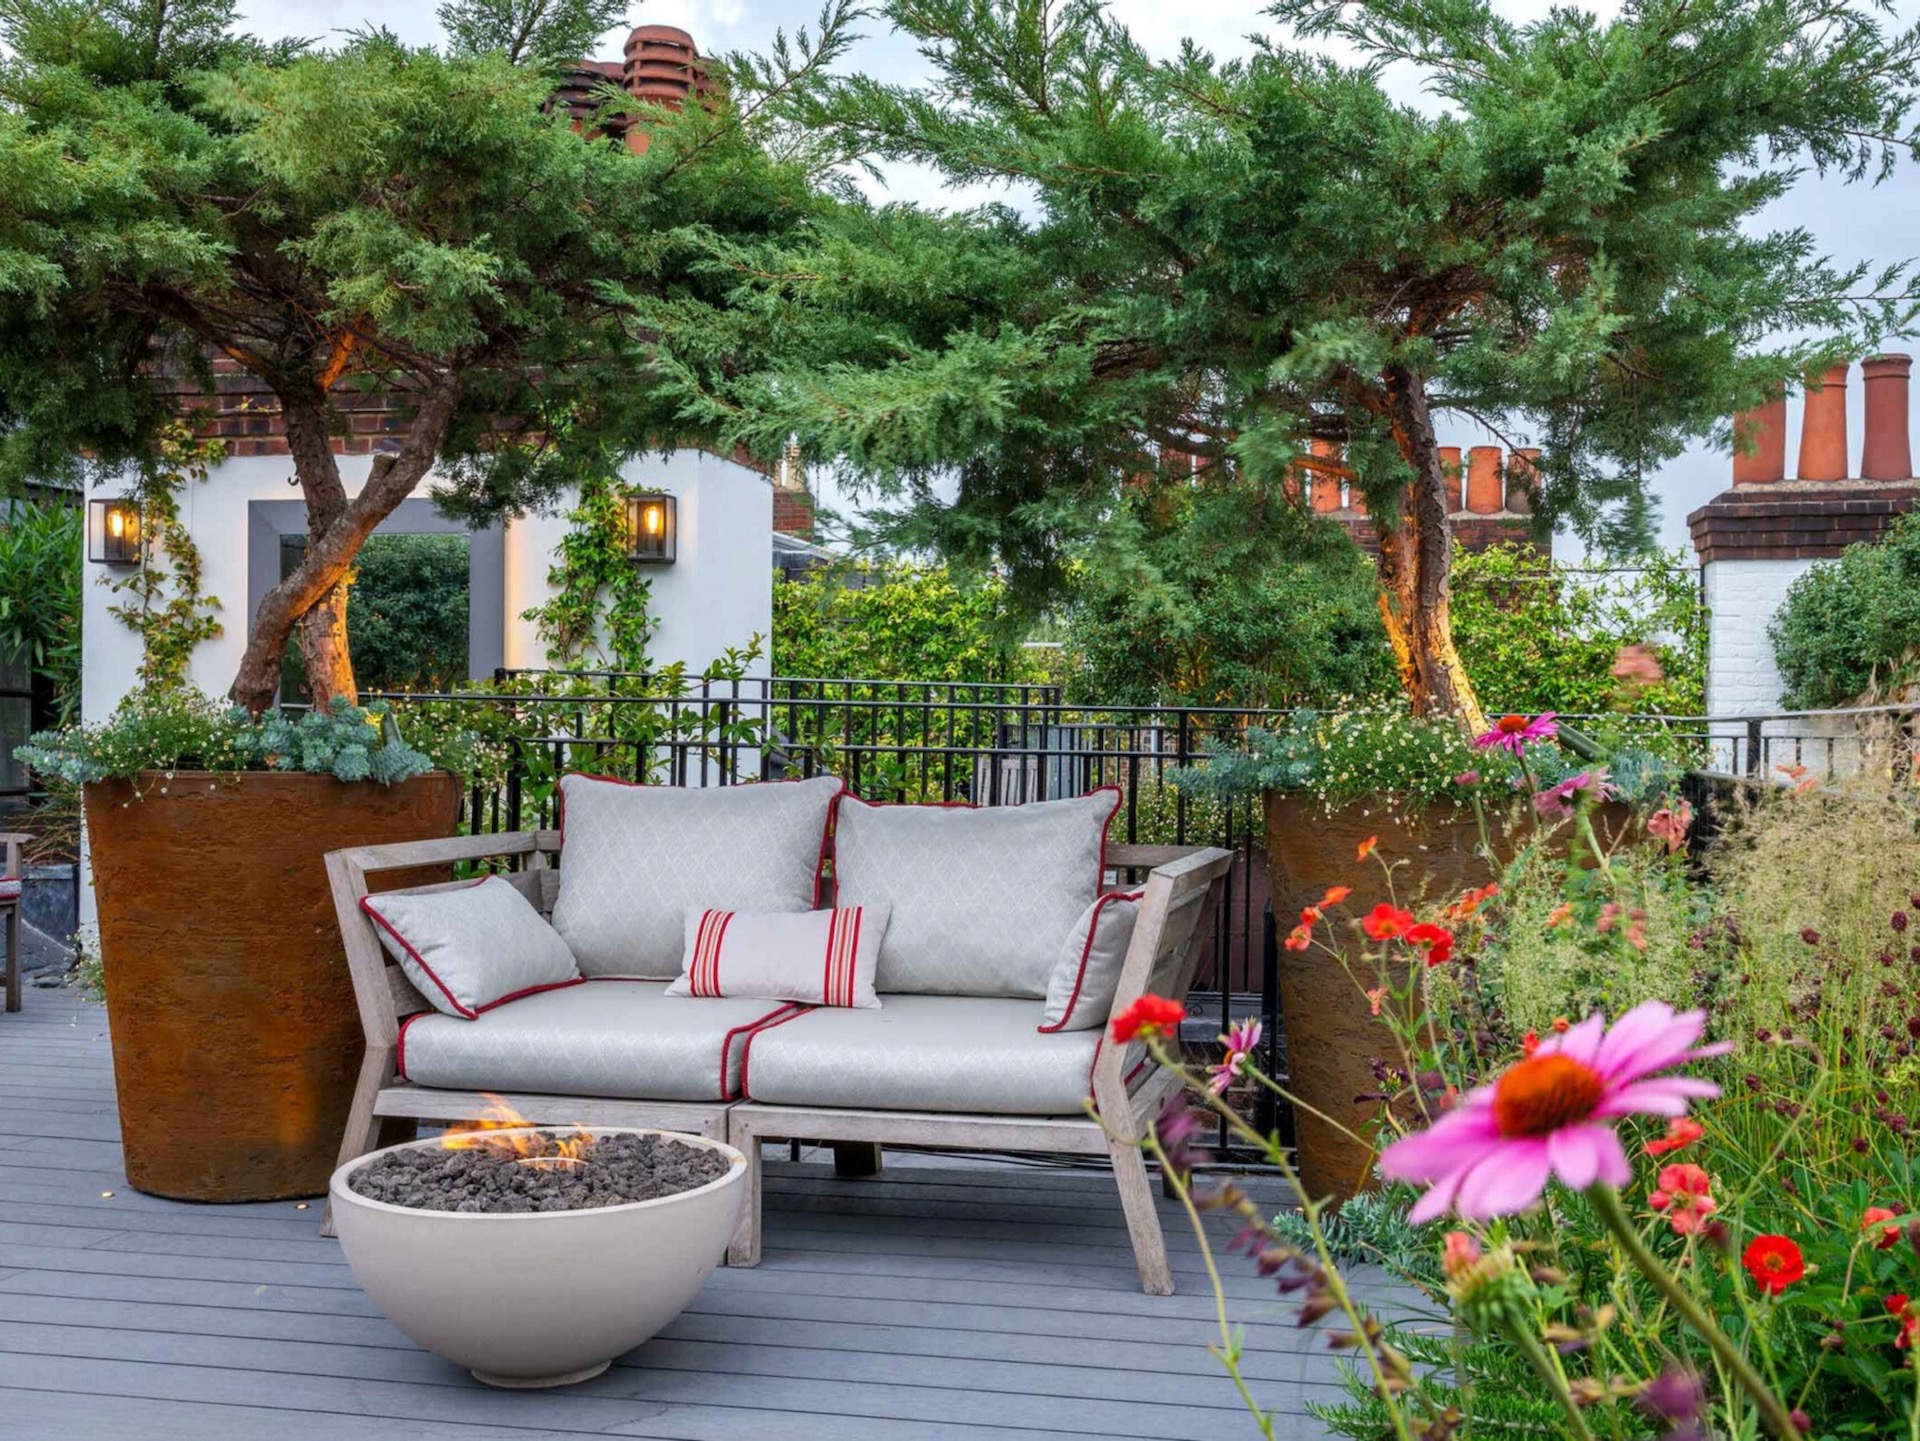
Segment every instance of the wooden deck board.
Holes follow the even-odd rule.
[[[1231,1386],[1204,1348],[1216,1333],[1197,1246],[1181,1213],[1164,1208],[1178,1296],[1142,1296],[1116,1195],[1106,1175],[1052,1167],[921,1156],[896,1158],[879,1178],[842,1182],[823,1164],[791,1164],[784,1146],[767,1150],[766,1261],[756,1270],[720,1270],[685,1315],[598,1380],[562,1392],[506,1393],[487,1389],[412,1345],[365,1299],[333,1242],[317,1236],[319,1211],[291,1205],[189,1206],[133,1192],[121,1172],[110,1056],[101,1013],[64,995],[29,991],[26,1011],[0,1020],[0,1432],[99,1441],[274,1437],[274,1441],[428,1441],[618,1436],[690,1441],[757,1435],[776,1441],[1036,1441],[1043,1438],[1251,1435]],[[1246,1375],[1288,1441],[1322,1436],[1305,1403],[1336,1398],[1337,1370],[1320,1333],[1299,1331],[1272,1290],[1230,1261],[1226,1286],[1247,1339]],[[1354,1278],[1362,1296],[1397,1295],[1379,1276]],[[1274,1205],[1285,1200],[1270,1183],[1254,1183]]]

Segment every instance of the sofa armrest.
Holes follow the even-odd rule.
[[[1177,857],[1156,865],[1147,877],[1135,927],[1113,1003],[1113,1014],[1117,1015],[1145,994],[1152,993],[1184,1002],[1199,965],[1202,920],[1218,908],[1235,853],[1216,847],[1184,849]],[[1094,1068],[1095,1095],[1124,1094],[1123,1046],[1103,1045]]]
[[[369,893],[368,877],[388,872],[499,858],[524,857],[525,868],[508,877],[541,910],[548,905],[546,881],[554,875],[549,858],[559,850],[559,834],[552,831],[524,831],[487,835],[462,836],[337,850],[325,857],[337,919],[369,1051],[394,1049],[401,1016],[421,1008],[403,975],[390,964],[373,925],[359,904]],[[448,889],[462,882],[447,882],[400,888],[416,894]]]

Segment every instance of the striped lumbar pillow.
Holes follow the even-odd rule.
[[[887,907],[858,906],[806,912],[757,913],[689,908],[685,920],[685,950],[681,973],[667,989],[667,996],[764,998],[838,1007],[879,1008],[874,982],[879,951],[891,912]]]

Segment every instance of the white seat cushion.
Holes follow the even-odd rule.
[[[1042,1008],[1035,1000],[886,994],[879,1010],[820,1008],[760,1031],[749,1039],[742,1083],[748,1098],[757,1102],[844,1108],[1001,1114],[1079,1115],[1091,1090],[1091,1070],[1103,1032],[1090,1030],[1042,1034],[1036,1030]]]
[[[1107,829],[1121,801],[1118,788],[1102,788],[1082,797],[1008,807],[866,804],[848,796],[839,805],[835,834],[834,867],[837,906],[887,906],[893,913],[880,951],[876,984],[880,991],[1043,999],[1062,944],[1100,889]]]
[[[763,999],[667,998],[665,983],[604,979],[583,981],[512,1000],[469,1021],[427,1011],[407,1019],[401,1030],[398,1064],[403,1079],[431,1087],[671,1101],[724,1101],[737,1099],[746,1040],[755,1028],[801,1009]]]
[[[586,976],[621,975],[671,981],[683,967],[685,915],[690,908],[767,912],[807,911],[818,905],[832,808],[845,786],[833,777],[699,789],[640,785],[575,774],[560,780],[562,841],[559,888],[551,919]]]

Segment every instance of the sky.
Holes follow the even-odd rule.
[[[1920,166],[1908,164],[1879,186],[1842,184],[1837,178],[1809,176],[1759,218],[1763,229],[1805,228],[1822,251],[1842,266],[1863,260],[1879,264],[1920,255]],[[688,30],[703,53],[764,49],[777,29],[812,24],[819,0],[645,0],[631,12],[628,23],[607,33],[596,55],[617,58],[631,24],[673,24]],[[1247,54],[1250,34],[1271,29],[1259,0],[1109,0],[1108,9],[1151,53],[1169,55],[1188,37],[1223,58]],[[245,27],[266,37],[297,35],[320,39],[376,21],[416,44],[440,39],[432,0],[242,0]],[[1731,461],[1729,454],[1701,447],[1669,463],[1651,482],[1659,508],[1659,542],[1668,546],[1687,546],[1686,516],[1729,485]],[[904,81],[927,73],[910,41],[886,32],[883,21],[869,20],[848,64]],[[942,189],[937,178],[922,171],[894,171],[887,176],[886,193],[893,198],[938,205],[975,203],[990,192],[959,195]],[[823,505],[848,515],[861,503],[840,491],[830,477],[813,477]],[[1546,13],[1547,0],[1494,0],[1496,10],[1518,22]],[[1862,421],[1857,368],[1848,394],[1853,466],[1857,470]],[[1494,437],[1463,421],[1442,442],[1467,446],[1494,442]],[[1797,401],[1789,405],[1788,466],[1791,475],[1801,420]],[[1920,0],[1896,0],[1892,24],[1910,25],[1920,13]],[[1409,75],[1397,97],[1411,103],[1430,103]],[[1611,0],[1587,6],[1604,16],[1619,9]],[[1578,552],[1578,542],[1562,538],[1556,553]]]

